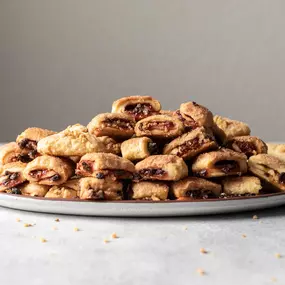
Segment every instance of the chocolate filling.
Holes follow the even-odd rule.
[[[140,103],[136,104],[131,104],[126,106],[125,109],[126,112],[134,116],[136,120],[139,120],[156,113],[153,108],[151,104],[147,103]]]
[[[184,142],[183,144],[179,146],[177,154],[177,156],[182,156],[186,154],[187,154],[187,152],[192,150],[195,149],[196,149],[201,146],[201,143],[199,142],[199,138],[194,138],[194,139]]]
[[[235,143],[238,147],[242,153],[244,153],[248,157],[255,154],[254,152],[256,152],[256,148],[254,144],[249,142],[235,141]]]
[[[150,121],[145,124],[145,128],[142,123],[141,125],[140,123],[139,128],[141,131],[146,130],[150,131],[154,130],[169,131],[173,129],[174,129],[175,125],[173,122],[169,121]]]
[[[132,130],[134,128],[134,124],[130,121],[126,119],[121,119],[113,118],[115,119],[106,118],[103,123],[104,123],[106,127],[110,127],[115,128],[122,130]]]
[[[157,144],[153,142],[149,142],[148,145],[148,150],[151,155],[154,154],[158,154],[158,148]]]
[[[279,177],[279,183],[284,184],[285,184],[285,172],[282,172]]]
[[[21,149],[25,149],[24,148],[31,150],[36,150],[37,148],[37,143],[36,141],[25,138],[26,139],[21,140],[18,144]]]
[[[214,198],[215,196],[212,191],[208,190],[189,190],[184,194],[188,197],[195,199],[203,199]]]
[[[219,161],[215,163],[215,167],[219,169],[225,173],[228,173],[234,170],[237,170],[239,166],[237,162],[233,160],[223,160]]]
[[[166,171],[162,169],[150,168],[145,168],[147,169],[143,169],[138,171],[138,175],[143,178],[154,176],[159,177],[165,176],[167,173]]]

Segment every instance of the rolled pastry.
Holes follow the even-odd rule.
[[[142,119],[155,114],[159,112],[161,108],[160,102],[156,100],[150,96],[142,96],[136,95],[138,96],[134,96],[124,97],[114,102],[112,106],[112,113],[124,113],[128,115],[130,115],[137,121],[141,120]]]
[[[222,188],[220,184],[215,183],[202,178],[192,177],[187,177],[182,180],[175,182],[172,183],[170,188],[171,192],[171,195],[175,198],[179,199],[179,198],[202,199],[214,198],[219,197],[219,196],[221,192]]]
[[[184,129],[183,123],[178,119],[176,117],[172,117],[167,115],[154,115],[143,119],[136,123],[135,129],[135,133],[137,137],[146,136],[152,138],[161,139],[165,139],[177,137],[183,133]]]
[[[205,107],[196,103],[197,102],[187,102],[180,105],[180,112],[181,116],[185,121],[189,120],[191,123],[192,119],[198,126],[202,127],[211,128],[213,125],[213,115],[211,111],[210,111]]]
[[[268,154],[274,156],[275,156],[284,161],[285,163],[285,144],[268,143],[267,144],[268,150]]]
[[[198,127],[197,121],[196,123],[191,117],[188,117],[184,115],[183,116],[180,110],[176,110],[174,113],[175,118],[176,117],[183,123],[185,132],[189,132]]]
[[[29,128],[24,131],[17,137],[16,141],[21,149],[26,152],[25,154],[30,158],[29,161],[30,161],[37,157],[38,155],[37,147],[37,143],[42,139],[51,135],[56,134],[53,131],[45,129],[34,127],[33,128]]]
[[[122,182],[116,181],[115,181],[109,177],[106,177],[102,179],[100,179],[93,177],[86,177],[80,179],[80,199],[89,200],[122,200],[123,196],[123,186]]]
[[[235,137],[229,142],[228,147],[234,150],[235,151],[243,153],[248,157],[254,155],[263,153],[267,153],[267,147],[265,143],[260,139],[258,137],[250,136],[238,136],[240,137]]]
[[[177,156],[173,155],[153,155],[139,162],[135,166],[136,170],[135,179],[136,181],[143,180],[155,180],[176,181],[182,179],[188,175],[188,168],[183,159]]]
[[[64,156],[68,157],[73,156],[82,156],[87,153],[94,152],[103,152],[107,151],[104,144],[94,136],[88,133],[87,128],[78,124],[70,126],[62,132],[52,135],[43,139],[38,142],[38,152],[42,154],[58,156]]]
[[[58,185],[52,186],[46,194],[45,197],[48,198],[56,198],[67,199],[71,199],[79,197],[80,191],[80,187],[79,185],[80,179],[71,179],[60,185]]]
[[[10,188],[12,188],[16,186],[21,184],[26,181],[26,179],[23,174],[23,172],[26,166],[26,164],[21,162],[11,162],[0,167],[0,192],[2,192]]]
[[[129,138],[133,136],[134,132],[135,121],[133,119],[130,115],[119,113],[104,113],[96,116],[92,120],[87,126],[90,133],[98,137],[103,136],[108,136],[113,138],[122,139]]]
[[[26,183],[22,185],[19,188],[22,194],[22,195],[38,197],[44,197],[48,191],[50,187],[49,185],[42,185],[35,183]]]
[[[225,143],[237,136],[246,136],[250,135],[250,129],[248,125],[242,122],[234,120],[232,120],[228,118],[216,115],[215,117],[214,115],[214,121],[213,130],[216,136],[220,139],[222,143]]]
[[[129,199],[138,200],[147,200],[158,201],[163,200],[161,201],[167,200],[169,189],[168,185],[166,183],[160,182],[140,181],[142,182],[133,182],[131,186],[131,189],[129,193]]]
[[[218,177],[232,175],[240,175],[247,172],[247,158],[244,154],[236,152],[232,150],[223,148],[219,150],[201,154],[196,158],[192,165],[192,170],[195,175],[203,177]]]
[[[213,136],[203,127],[197,127],[197,128],[176,138],[164,147],[163,154],[171,154],[176,155],[185,159],[190,159],[203,152],[205,152],[213,149],[218,148],[218,146]]]
[[[252,176],[242,176],[240,177],[228,177],[223,179],[222,182],[223,187],[223,191],[226,195],[227,196],[247,196],[258,195],[260,191],[262,188],[260,179],[256,177]]]
[[[21,152],[21,150],[16,142],[10,142],[10,143],[3,145],[0,148],[0,165],[4,165],[8,163],[20,161],[24,162],[26,161],[22,161]]]
[[[29,163],[27,165],[24,171],[24,176],[27,180],[31,182],[35,182],[39,184],[48,185],[59,185],[65,182],[72,176],[74,172],[70,161],[56,157],[45,155],[38,157]]]
[[[278,158],[277,157],[266,154],[257,154],[259,155],[251,156],[248,161],[249,169],[253,174],[266,181],[273,185],[282,191],[285,191],[285,162]]]
[[[121,149],[122,155],[123,157],[132,161],[136,161],[141,160],[153,154],[157,154],[158,152],[158,145],[149,138],[145,137],[138,137],[136,138],[132,138],[123,142],[121,145]]]
[[[116,142],[113,138],[107,136],[103,136],[101,137],[97,137],[97,139],[103,143],[106,149],[106,152],[111,153],[118,155],[122,154],[121,153],[121,143]]]
[[[91,176],[96,177],[99,179],[103,179],[108,176],[113,177],[113,180],[120,179],[131,179],[135,170],[134,164],[130,161],[126,159],[110,153],[91,153],[83,156],[77,166],[76,170],[76,174],[82,176]]]

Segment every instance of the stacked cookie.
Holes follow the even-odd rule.
[[[285,191],[285,160],[281,159],[285,152],[285,146],[280,145],[266,144],[259,138],[250,135],[250,129],[247,124],[213,114],[205,107],[193,102],[183,103],[177,111],[161,110],[161,104],[150,96],[132,96],[119,99],[113,103],[112,112],[100,114],[93,118],[87,127],[77,124],[57,133],[39,128],[29,128],[17,137],[16,142],[8,143],[0,148],[0,192],[51,198],[95,200],[164,200],[171,199],[188,200],[258,195],[267,191]]]

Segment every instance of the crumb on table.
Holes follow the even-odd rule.
[[[118,238],[117,234],[115,233],[116,232],[112,233],[111,237],[114,239]]]
[[[16,222],[20,222],[22,220],[20,218],[16,218]]]
[[[109,240],[105,239],[102,241],[106,244],[109,243]]]
[[[57,218],[56,217],[55,222],[60,222],[60,220],[61,219]]]
[[[208,252],[206,249],[202,248],[200,248],[200,253],[205,254],[209,253]]]
[[[203,269],[199,268],[197,269],[197,273],[201,276],[205,275],[205,271]]]
[[[28,223],[26,223],[25,222],[24,227],[32,227],[32,224]]]
[[[75,227],[74,230],[75,231],[79,231],[79,228]]]
[[[256,215],[255,214],[252,218],[252,219],[256,219],[255,220],[260,218]]]
[[[276,253],[275,256],[277,258],[281,258],[282,257],[280,253]]]
[[[242,234],[242,237],[245,238],[248,236],[246,234]]]
[[[41,237],[40,240],[42,243],[46,243],[47,241],[45,238]]]

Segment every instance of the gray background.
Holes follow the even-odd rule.
[[[209,107],[214,112],[245,121],[252,126],[253,133],[262,137],[266,140],[285,140],[284,124],[285,88],[285,2],[274,0],[214,0],[187,0],[183,1],[165,0],[106,0],[102,1],[40,0],[0,0],[0,130],[0,141],[13,140],[18,133],[29,126],[38,126],[59,130],[70,124],[78,122],[85,124],[99,112],[109,111],[113,100],[125,95],[140,94],[149,94],[161,100],[165,109],[176,109],[182,101],[194,100]]]

